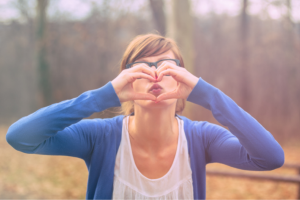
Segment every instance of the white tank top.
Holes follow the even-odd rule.
[[[114,171],[113,196],[113,199],[193,199],[192,171],[191,170],[189,157],[187,143],[183,127],[183,120],[177,117],[179,128],[179,132],[178,143],[175,157],[171,167],[165,175],[157,179],[150,179],[144,176],[138,169],[135,164],[132,153],[128,130],[129,115],[123,119],[122,136],[121,142],[117,153]]]

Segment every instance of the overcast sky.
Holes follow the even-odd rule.
[[[49,16],[53,18],[60,16],[66,16],[71,19],[83,19],[90,13],[91,7],[92,2],[97,2],[97,4],[101,4],[102,0],[51,0],[48,12]],[[239,14],[241,7],[241,0],[192,0],[192,8],[194,15],[204,15],[208,14],[212,12],[219,14],[226,14],[234,16]],[[272,4],[276,1],[274,0],[249,0],[249,7],[248,12],[252,15],[258,15],[262,17],[269,17],[273,19],[278,19],[286,13],[286,6],[276,6]],[[148,0],[110,0],[110,6],[117,10],[126,10],[132,12],[139,10],[139,9],[148,5]],[[0,21],[8,21],[19,18],[19,13],[14,4],[15,0],[0,0]],[[292,6],[292,20],[295,22],[300,22],[300,0],[291,0]],[[27,0],[31,6],[32,10],[34,10],[36,0]],[[285,0],[281,1],[285,3]],[[144,13],[147,15],[150,13]],[[165,0],[170,1],[172,0]]]

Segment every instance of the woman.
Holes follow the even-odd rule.
[[[101,88],[85,92],[76,98],[51,105],[19,120],[10,127],[6,136],[8,143],[18,150],[27,153],[51,155],[64,155],[82,158],[86,163],[89,173],[86,199],[144,199],[148,198],[161,199],[205,199],[205,168],[208,163],[219,162],[237,168],[247,170],[272,170],[282,166],[284,162],[284,153],[281,147],[269,132],[262,127],[259,123],[220,90],[190,73],[184,68],[184,64],[178,48],[173,40],[157,35],[149,34],[136,37],[129,45],[124,54],[121,64],[121,73],[114,79]],[[206,122],[192,121],[185,117],[179,115],[184,108],[186,100],[202,106],[212,111],[215,118],[223,125],[228,127],[230,131],[217,125]],[[89,116],[95,112],[99,112],[111,107],[122,106],[125,115],[121,115],[106,119],[82,119]]]

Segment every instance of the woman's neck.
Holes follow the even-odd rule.
[[[135,109],[135,113],[133,117],[132,115],[129,120],[129,134],[132,140],[148,152],[159,151],[165,147],[170,145],[174,143],[178,137],[178,123],[175,117],[174,108],[167,112],[164,108],[163,110],[159,109],[154,109],[150,111],[147,111],[139,109]]]

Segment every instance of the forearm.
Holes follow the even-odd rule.
[[[8,142],[16,149],[24,149],[24,146],[28,148],[34,148],[49,138],[72,124],[76,123],[86,117],[88,117],[95,112],[99,112],[110,107],[120,106],[119,100],[115,93],[110,82],[98,89],[84,92],[79,96],[70,100],[67,100],[42,108],[35,112],[27,116],[20,119],[9,127],[6,137]]]
[[[245,148],[247,152],[251,157],[251,159],[256,161],[259,165],[263,166],[267,163],[272,163],[275,165],[280,165],[284,160],[284,154],[282,148],[270,133],[258,122],[251,115],[246,112],[241,108],[230,98],[221,91],[213,86],[209,84],[200,78],[197,84],[193,90],[187,100],[202,106],[212,111],[214,116],[222,125],[227,126],[232,134],[237,137],[241,145]]]

